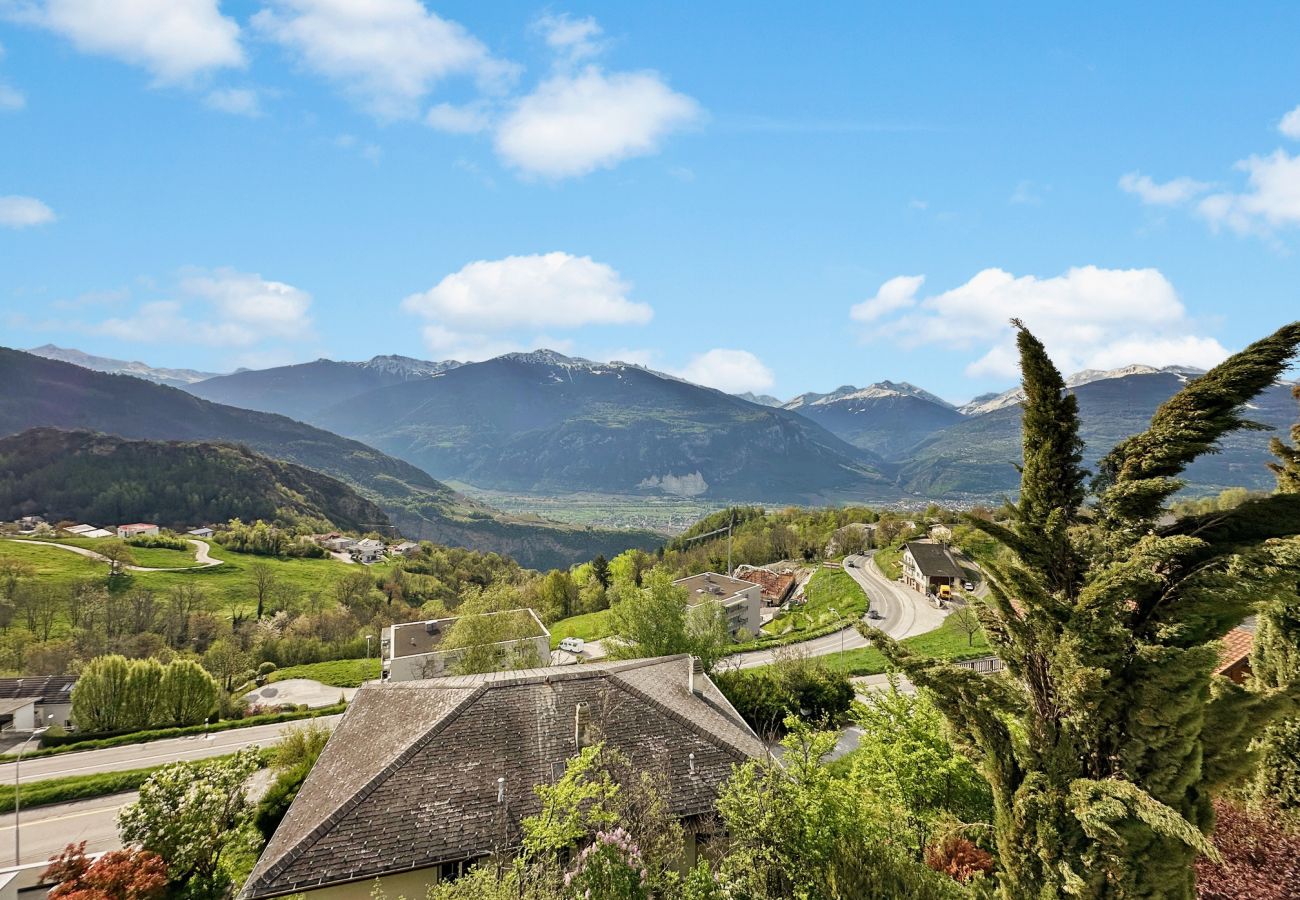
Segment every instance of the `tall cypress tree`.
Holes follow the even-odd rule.
[[[991,593],[980,615],[1006,671],[994,679],[932,660],[916,658],[876,629],[863,628],[890,660],[931,691],[957,736],[973,755],[993,788],[1000,891],[1006,898],[1192,898],[1195,892],[1193,862],[1198,853],[1213,853],[1205,837],[1213,827],[1211,795],[1229,781],[1245,776],[1255,759],[1245,750],[1249,735],[1300,701],[1300,683],[1249,692],[1214,674],[1221,638],[1281,582],[1300,573],[1298,544],[1271,539],[1300,533],[1300,495],[1277,494],[1228,511],[1161,522],[1167,499],[1179,489],[1181,471],[1228,432],[1256,426],[1239,416],[1244,405],[1282,372],[1300,344],[1300,321],[1256,343],[1194,381],[1160,407],[1147,430],[1122,442],[1105,457],[1090,488],[1082,466],[1077,407],[1040,342],[1015,321],[1025,392],[1021,491],[1006,525],[967,519],[1013,552],[1001,558],[981,558]]]
[[[1252,651],[1252,688],[1265,690],[1276,689],[1300,678],[1300,582],[1283,588],[1260,609],[1255,641]],[[1272,722],[1258,740],[1259,763],[1252,785],[1254,795],[1258,800],[1289,809],[1300,808],[1300,715]],[[1276,475],[1279,492],[1300,494],[1300,422],[1291,428],[1291,445],[1276,437],[1271,442],[1271,449],[1279,461],[1270,465]],[[1294,394],[1300,401],[1300,386],[1296,386]]]

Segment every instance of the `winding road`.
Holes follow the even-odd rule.
[[[194,539],[186,539],[195,549],[196,566],[159,568],[128,565],[121,567],[127,571],[144,572],[182,572],[196,569],[221,565],[223,561],[210,556],[210,546],[205,542]],[[107,563],[108,559],[98,552],[85,548],[51,541],[4,538],[18,543],[35,544],[59,548],[101,562]]]
[[[875,564],[873,550],[870,554],[845,557],[845,571],[858,583],[868,598],[870,611],[880,615],[877,619],[863,618],[894,638],[899,639],[934,630],[941,626],[948,611],[932,608],[923,596],[889,580]],[[809,656],[820,656],[869,646],[869,642],[854,626],[817,638],[780,648],[747,652],[728,657],[722,664],[744,669],[770,665],[781,651],[793,648]]]

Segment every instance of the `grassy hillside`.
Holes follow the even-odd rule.
[[[147,521],[178,530],[204,523],[235,519],[290,522],[312,520],[346,530],[367,530],[386,527],[388,520],[382,509],[337,480],[297,465],[274,460],[239,446],[206,442],[133,441],[93,432],[38,428],[0,440],[0,520],[36,513],[52,521],[69,519],[100,524]]]

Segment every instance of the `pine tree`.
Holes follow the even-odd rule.
[[[933,660],[916,658],[879,631],[863,628],[887,657],[935,695],[936,703],[989,782],[993,793],[999,888],[1005,898],[1192,898],[1195,892],[1193,862],[1198,853],[1214,854],[1205,836],[1213,827],[1212,795],[1253,766],[1247,737],[1300,700],[1300,683],[1254,693],[1214,676],[1220,639],[1280,583],[1300,572],[1298,544],[1271,539],[1300,533],[1300,495],[1280,494],[1207,515],[1162,522],[1166,501],[1181,487],[1180,472],[1232,430],[1255,427],[1238,414],[1246,402],[1274,381],[1300,346],[1300,323],[1294,323],[1228,359],[1160,406],[1147,430],[1120,443],[1101,462],[1099,476],[1087,485],[1076,404],[1041,344],[1016,321],[1025,393],[1021,492],[1006,526],[971,517],[967,520],[1012,552],[999,558],[982,558],[991,593],[981,612],[988,637],[1006,666],[1005,677],[989,678]]]
[[[1260,609],[1251,662],[1253,676],[1251,684],[1257,690],[1276,689],[1300,678],[1300,583],[1282,587],[1273,598]],[[1293,716],[1271,723],[1258,740],[1259,763],[1252,785],[1252,792],[1257,800],[1287,809],[1300,808],[1300,716]],[[1278,491],[1300,495],[1300,422],[1291,429],[1291,445],[1275,437],[1270,448],[1279,461],[1270,465],[1277,478]],[[1300,386],[1296,386],[1294,394],[1300,401]]]

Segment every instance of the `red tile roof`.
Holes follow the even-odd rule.
[[[1234,628],[1223,637],[1218,668],[1214,671],[1218,674],[1222,674],[1248,658],[1252,649],[1254,636],[1252,632],[1239,628]]]
[[[765,598],[780,601],[784,600],[793,588],[796,580],[795,575],[791,574],[780,574],[764,569],[752,569],[741,573],[737,573],[735,577],[759,585]]]

